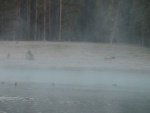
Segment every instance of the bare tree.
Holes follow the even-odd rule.
[[[113,30],[110,37],[110,42],[109,46],[111,46],[114,39],[115,34],[116,34],[118,23],[119,17],[120,5],[120,1],[119,1],[117,9],[116,16],[114,21]]]

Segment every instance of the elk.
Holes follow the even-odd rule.
[[[110,60],[117,58],[114,56],[105,56],[104,59],[105,61],[109,61],[107,60],[112,61]]]

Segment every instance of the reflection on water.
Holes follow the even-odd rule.
[[[108,87],[110,86],[104,87],[85,86],[65,85],[60,85],[56,84],[54,87],[52,84],[36,83],[19,83],[17,87],[15,87],[11,82],[0,86],[0,113],[101,113],[99,112],[108,113],[148,113],[150,110],[150,99],[149,94],[150,96],[150,91],[138,90],[130,90],[130,88],[126,88],[126,90],[122,90],[122,87],[112,87],[114,86]]]

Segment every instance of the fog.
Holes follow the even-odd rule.
[[[142,47],[145,46],[150,46],[150,42],[149,38],[150,34],[149,9],[148,1],[120,0],[38,0],[34,0],[10,1],[6,0],[1,2],[0,15],[1,13],[0,26],[0,40],[4,40],[0,42],[0,113],[101,113],[138,113],[150,111],[150,97],[150,73],[149,69],[150,65],[150,56],[149,49]],[[127,45],[132,43],[137,45]]]
[[[0,69],[0,81],[9,82],[17,82],[36,83],[52,83],[60,85],[60,84],[64,85],[89,86],[98,87],[102,87],[107,86],[105,87],[110,87],[114,86],[115,83],[116,85],[116,87],[137,88],[144,88],[149,89],[150,83],[150,77],[148,73],[142,72],[134,72],[108,71],[90,70],[68,70],[58,69],[50,70],[42,69],[38,70],[32,69],[34,70],[22,69]]]

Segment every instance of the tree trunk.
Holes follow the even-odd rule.
[[[7,1],[3,1],[2,12],[2,38],[3,36],[2,40],[5,40],[5,33],[4,35],[5,29],[4,25],[5,19],[5,11],[6,13],[5,9],[6,10],[5,6],[6,8],[5,3]]]
[[[36,9],[35,16],[35,35],[34,40],[37,40],[37,27],[38,21],[37,23],[38,17],[38,7],[37,9],[38,5],[38,0],[36,0],[36,4],[35,9]]]
[[[144,13],[143,15],[141,25],[142,23],[141,32],[142,36],[141,37],[141,45],[144,46],[145,44],[145,40],[146,32],[148,32],[150,31],[146,29],[148,29],[147,24],[146,18],[149,14],[150,8],[148,8]]]
[[[117,27],[118,15],[119,14],[117,14],[113,28],[113,30],[111,34],[110,41],[109,47],[110,46],[111,46],[116,32]]]
[[[27,13],[27,36],[29,39],[30,28],[30,24],[29,26],[30,22],[30,4],[29,0],[27,0],[27,9],[26,7]]]
[[[61,40],[62,30],[62,0],[60,0],[60,19],[59,32],[59,42]]]
[[[43,39],[45,42],[46,38],[46,0],[44,0],[44,28]]]
[[[50,41],[50,36],[51,34],[50,35],[51,29],[51,6],[50,8],[51,4],[51,0],[49,0],[49,39]]]
[[[30,3],[30,25],[29,23],[30,27],[30,40],[34,40],[35,36],[35,11],[36,13],[35,9],[36,4],[35,6],[36,3],[36,0],[31,0]]]
[[[2,10],[2,15],[1,20],[2,24],[1,22],[2,26],[2,30],[1,31],[3,37],[4,34],[4,24],[3,26],[4,18],[4,14]]]
[[[111,34],[110,38],[110,42],[109,46],[111,46],[114,39],[114,35],[115,36],[118,24],[119,15],[120,7],[120,1],[119,1],[117,9],[117,12],[114,24],[112,33]]]
[[[58,14],[58,2],[57,4],[58,0],[51,0],[50,9],[51,12],[50,13],[51,17],[49,18],[51,19],[50,22],[50,30],[51,40],[56,41],[58,41],[59,35],[58,37],[59,33],[58,34],[59,30],[59,23],[57,17],[59,17]]]
[[[17,40],[21,39],[20,38],[20,1],[18,0],[17,3],[17,7],[16,18],[17,26],[17,30],[16,32]],[[15,40],[16,40],[16,39],[15,38]]]
[[[27,0],[27,22],[30,22],[30,5],[29,0]]]

